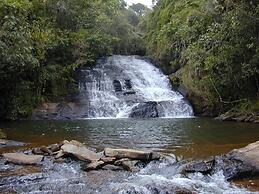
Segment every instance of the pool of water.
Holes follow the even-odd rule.
[[[243,147],[248,144],[259,140],[259,128],[258,124],[229,122],[223,122],[206,118],[195,118],[181,119],[147,119],[143,120],[135,119],[98,120],[55,121],[24,121],[0,123],[0,128],[3,128],[7,133],[8,139],[24,142],[31,147],[59,142],[65,139],[70,140],[74,139],[83,142],[90,147],[100,150],[106,147],[125,148],[134,148],[146,150],[153,150],[176,154],[185,158],[205,158],[214,155],[226,153],[235,148]]]
[[[228,182],[220,170],[210,175],[203,175],[199,173],[186,175],[181,173],[181,169],[186,161],[186,159],[201,159],[220,154],[226,153],[233,149],[245,146],[248,144],[259,140],[259,127],[255,124],[228,122],[223,122],[205,118],[189,118],[187,119],[147,119],[143,120],[133,119],[97,120],[55,121],[24,121],[0,123],[0,128],[4,129],[7,133],[8,139],[19,141],[26,143],[26,147],[34,147],[58,142],[65,139],[70,140],[74,139],[85,143],[86,145],[99,151],[106,147],[125,148],[134,148],[146,150],[154,150],[169,153],[173,153],[178,156],[182,156],[179,162],[172,161],[156,162],[152,162],[139,172],[134,174],[122,171],[117,172],[101,170],[87,173],[81,170],[81,163],[73,160],[69,162],[60,164],[53,162],[50,158],[46,157],[39,167],[28,167],[6,164],[4,160],[0,160],[0,193],[94,193],[115,194],[113,193],[130,194],[136,194],[179,193],[201,193],[205,194],[210,193],[220,194],[225,193],[242,194],[259,193],[259,184],[258,179],[250,180],[241,180],[234,183]],[[0,149],[0,153],[24,148],[16,148],[12,147],[8,148]],[[12,176],[6,176],[5,173],[9,173],[13,172]]]

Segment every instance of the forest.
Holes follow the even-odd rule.
[[[163,0],[157,1],[152,10],[141,4],[136,4],[129,6],[122,0],[79,0],[75,1],[65,0],[1,0],[0,6],[0,118],[7,119],[27,118],[34,109],[43,102],[60,101],[69,101],[70,93],[77,93],[77,81],[76,77],[77,69],[84,66],[93,67],[98,58],[115,54],[149,56],[169,75],[175,87],[184,87],[187,91],[188,97],[193,105],[197,114],[202,114],[206,116],[217,116],[226,112],[237,114],[241,112],[248,114],[257,114],[259,107],[259,64],[259,1],[253,0]]]
[[[175,85],[183,85],[189,93],[189,97],[197,112],[201,114],[215,116],[229,111],[229,114],[249,114],[254,115],[258,114],[259,106],[258,94],[259,88],[258,80],[259,78],[259,35],[259,1],[254,0],[250,1],[242,0],[186,0],[182,1],[178,0],[160,0],[154,10],[148,17],[146,25],[147,29],[146,43],[148,52],[156,59],[164,70],[171,75],[171,79]]]
[[[0,91],[1,95],[0,102],[0,118],[13,119],[27,117],[32,111],[36,107],[40,104],[47,101],[65,101],[68,97],[68,93],[74,93],[77,87],[76,70],[82,66],[93,66],[97,58],[113,54],[137,54],[144,55],[143,36],[136,28],[142,16],[144,9],[139,13],[131,9],[127,9],[125,1],[111,0],[108,1],[104,0],[79,0],[75,1],[65,0],[48,0],[44,1],[32,0],[4,0],[0,2]]]

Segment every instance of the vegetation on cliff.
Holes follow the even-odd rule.
[[[97,58],[115,53],[132,54],[144,54],[144,49],[142,35],[136,30],[140,17],[132,8],[126,8],[125,2],[121,0],[78,0],[74,1],[66,0],[46,0],[42,1],[34,0],[2,0],[0,3],[0,92],[1,96],[0,101],[0,118],[14,119],[18,117],[24,117],[28,116],[35,106],[44,101],[53,100],[63,100],[67,98],[67,94],[72,92],[76,87],[75,73],[77,68],[83,65],[88,66],[93,65]]]
[[[148,33],[146,39],[148,51],[161,65],[166,72],[171,75],[173,82],[183,86],[187,89],[189,97],[192,101],[198,113],[214,116],[230,110],[245,110],[257,114],[259,110],[259,106],[251,108],[250,104],[258,104],[259,80],[259,2],[254,0],[250,1],[241,0],[237,1],[227,0],[183,0],[160,0],[148,18],[146,24]]]

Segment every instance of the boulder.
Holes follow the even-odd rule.
[[[102,161],[95,161],[97,162],[93,162],[91,163],[86,165],[84,168],[85,171],[97,170],[101,168],[102,168],[102,165],[103,167],[105,163]]]
[[[47,148],[52,152],[56,152],[60,150],[62,145],[64,144],[62,143],[58,144],[53,144],[48,146]]]
[[[158,152],[152,152],[151,155],[150,159],[153,160],[159,160],[163,158],[164,157],[166,156]]]
[[[26,155],[22,153],[4,153],[6,154],[2,154],[2,155],[6,161],[16,164],[28,164],[28,165],[40,163],[43,159],[43,156],[41,155]]]
[[[223,171],[227,179],[237,179],[249,177],[259,176],[259,141],[256,142],[249,145],[245,147],[240,149],[236,149],[232,151],[226,155],[219,157],[217,157],[217,164]]]
[[[206,173],[204,174],[211,172],[215,163],[215,161],[213,158],[212,160],[204,161],[192,162],[187,164],[184,169],[186,173],[187,172],[195,172]]]
[[[39,148],[34,148],[32,151],[33,154],[40,155],[48,156],[49,155],[53,155],[53,152],[48,148],[44,146],[43,146]]]
[[[236,180],[246,178],[252,178],[258,176],[259,176],[259,141],[254,143],[253,143],[243,148],[234,150],[225,155],[220,156],[216,156],[214,160],[204,161],[193,162],[189,163],[185,166],[184,170],[189,173],[194,172],[208,173],[216,171],[222,170],[227,180]]]
[[[41,148],[33,148],[32,151],[33,154],[38,155],[44,155],[44,151],[41,150]]]
[[[158,103],[156,102],[142,102],[144,103],[140,103],[135,107],[133,108],[131,113],[130,113],[129,117],[134,118],[155,118],[159,117],[159,115],[157,107]]]
[[[132,172],[136,172],[140,171],[140,167],[142,166],[143,167],[142,163],[140,162],[142,161],[134,160],[124,160],[126,161],[122,161],[122,167],[126,170]]]
[[[119,149],[105,148],[104,152],[106,157],[114,157],[118,159],[125,158],[135,159],[142,160],[150,160],[151,153],[149,152],[140,151],[131,149]]]
[[[62,152],[67,155],[67,154],[72,155],[79,159],[79,160],[88,161],[92,162],[97,161],[101,158],[98,154],[90,150],[82,144],[80,142],[72,141],[70,142],[65,142],[65,143],[61,148]]]

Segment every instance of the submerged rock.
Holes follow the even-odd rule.
[[[82,144],[80,142],[72,141],[70,142],[65,142],[63,146],[61,148],[62,152],[66,154],[72,155],[79,159],[84,161],[88,161],[92,162],[97,161],[101,158],[98,154],[90,150]]]
[[[2,154],[2,155],[6,161],[16,164],[35,164],[39,163],[43,160],[43,156],[41,155],[28,155],[21,153],[4,153],[6,154]]]
[[[129,149],[119,149],[105,148],[104,152],[106,157],[114,157],[119,159],[122,158],[126,158],[142,160],[150,160],[151,158],[151,154],[150,152],[146,152],[137,150]]]

